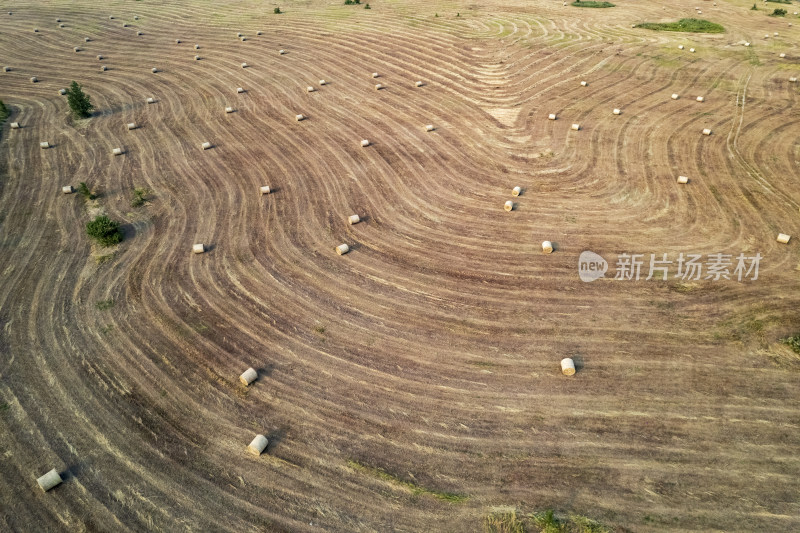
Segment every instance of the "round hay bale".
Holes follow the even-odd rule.
[[[779,233],[777,237],[777,242],[784,244],[788,244],[791,237],[787,234]]]
[[[310,93],[315,91],[315,88],[312,86],[307,86],[307,87],[306,91]]]
[[[261,31],[257,31],[256,35],[257,34],[259,36],[263,35],[263,32]]]
[[[73,187],[70,185],[66,185],[68,186],[63,186],[62,189],[61,188],[63,194],[72,194],[74,191]]]
[[[697,102],[704,102],[704,97],[702,96],[698,96],[696,99]]]
[[[797,77],[790,77],[789,80],[789,82],[794,83],[796,83],[798,79]]]
[[[673,93],[671,96],[672,99],[675,100],[679,99],[679,95],[677,93]]]
[[[428,132],[434,131],[435,128],[434,127],[432,124],[429,124],[425,126],[425,130]]]
[[[261,185],[260,190],[261,195],[271,194],[270,193],[271,191],[269,186],[262,186]]]
[[[143,34],[143,32],[141,31],[137,31],[137,36],[142,36]]]
[[[114,148],[112,152],[114,156],[117,156],[122,155],[122,149],[120,148]]]
[[[517,197],[521,194],[521,187],[519,186],[515,186],[512,190],[512,196]]]
[[[555,120],[557,119],[557,115],[555,114],[549,114],[548,119],[551,120]]]
[[[180,44],[181,42],[181,40],[180,39],[176,39],[175,42],[176,44]]]
[[[686,176],[679,176],[677,179],[677,183],[680,184],[687,184],[689,180],[690,179]]]
[[[150,104],[154,104],[155,103],[155,99],[151,97],[150,97],[146,99],[146,103]]]
[[[380,90],[384,88],[385,87],[381,84],[376,84],[375,87],[376,90]]]
[[[774,32],[774,34],[772,34],[776,37],[780,35],[779,34],[778,32]]]
[[[212,146],[210,142],[203,142],[201,146],[203,150],[206,150],[211,148]]]
[[[379,76],[380,75],[376,72],[375,72],[373,73],[372,74],[372,78],[378,78]]]
[[[240,32],[238,32],[237,34],[237,38],[238,36],[239,38],[243,36],[244,35]]]
[[[49,148],[50,147],[49,142],[43,141],[45,142],[40,142],[40,148],[45,149]]]
[[[579,124],[575,123],[571,125],[571,128],[572,130],[577,131],[581,128]]]
[[[296,117],[296,121],[301,121],[305,119],[305,116],[302,114],[297,114]]]
[[[239,39],[243,42],[247,41],[246,40],[246,36],[245,38],[244,36]]]
[[[199,50],[200,49],[200,45],[199,44],[195,44],[194,47],[195,50]]]
[[[678,49],[682,50],[684,49],[684,45],[680,45],[679,44]]]
[[[259,456],[264,452],[268,445],[268,439],[263,435],[258,434],[252,441],[248,446],[247,450],[254,455]]]
[[[695,53],[695,49],[694,48],[690,48],[690,53]]]
[[[348,245],[343,243],[344,244],[341,244],[336,247],[336,251],[338,255],[343,255],[349,252],[349,250],[350,250]]]
[[[34,28],[33,32],[36,33],[40,32],[39,31],[38,28]]]
[[[286,51],[282,49],[280,50],[279,51],[279,55],[285,55],[286,53]]]
[[[581,86],[585,87],[589,85],[588,84],[586,81],[582,81],[580,82]]]
[[[157,73],[158,71],[158,69],[154,67],[151,69],[152,73]]]
[[[506,201],[504,205],[504,210],[508,212],[512,211],[514,207],[514,203],[513,202],[509,200],[510,201]]]
[[[744,45],[746,47],[748,47],[752,44],[749,42],[745,42]]]
[[[369,140],[363,139],[360,144],[362,148],[363,147],[368,147],[370,144]]]
[[[139,20],[139,17],[138,16],[134,16],[134,20]]]
[[[53,469],[37,479],[37,483],[44,492],[46,492],[62,483],[62,479],[57,470]]]
[[[193,253],[198,254],[204,253],[205,249],[204,244],[198,243],[199,244],[194,244],[192,248]]]
[[[323,86],[327,84],[327,81],[323,79],[321,80],[319,80],[319,85]]]
[[[128,27],[128,24],[127,23],[123,23],[122,26],[124,28]]]
[[[194,58],[197,62],[198,61],[202,58],[198,55],[195,55]]]
[[[415,84],[416,87],[421,87],[423,86],[423,82],[421,81],[416,81]]]
[[[350,225],[356,224],[360,222],[360,216],[357,214],[353,214],[348,217],[348,221]]]
[[[769,38],[769,34],[765,34],[764,37],[764,39],[768,39]]]
[[[251,367],[239,376],[240,381],[243,385],[248,386],[257,379],[258,375],[255,369]]]
[[[65,28],[65,24],[59,24],[59,28]]]
[[[132,130],[136,129],[136,124],[133,122],[127,124],[127,128],[128,130]]]
[[[234,112],[234,108],[229,106],[225,108],[225,112],[228,113],[232,113]]]
[[[85,37],[84,40],[85,42],[89,42],[92,40],[88,37]]]
[[[11,70],[11,68],[7,66],[4,66],[3,69],[4,72],[10,72]]]
[[[616,108],[611,112],[615,115],[619,115],[621,114],[621,110],[617,108]]]
[[[785,58],[786,56],[786,54],[784,53],[780,53],[779,56],[781,58]]]
[[[32,83],[36,83],[38,82],[38,78],[34,76],[35,77],[31,77],[30,80]]]
[[[101,71],[106,71],[108,70],[107,66],[103,65],[102,67],[101,65]]]
[[[569,358],[565,358],[561,360],[561,369],[563,374],[567,376],[571,376],[575,374],[575,367],[573,359]]]
[[[549,254],[553,252],[553,246],[551,242],[552,241],[543,241],[542,244],[542,252],[545,254]]]
[[[109,20],[113,20],[114,18],[114,16],[109,16]]]
[[[20,129],[20,124],[17,122],[12,122],[10,125],[11,129]]]
[[[62,95],[62,96],[67,94],[67,90],[63,88],[59,90],[59,94]]]
[[[706,128],[702,130],[702,134],[707,136],[712,134],[712,130],[707,128]]]
[[[78,47],[74,47],[74,51],[76,52],[80,52],[80,48]]]
[[[103,56],[101,55],[97,55],[97,59],[100,60],[104,59],[103,58]]]
[[[238,88],[237,89],[237,93],[244,93],[244,89],[240,87]]]
[[[241,68],[246,68],[248,67],[247,63],[243,62],[241,65]]]
[[[59,18],[57,18],[56,21],[57,23],[61,23],[63,21]]]

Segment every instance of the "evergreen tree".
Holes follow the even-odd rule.
[[[66,94],[69,107],[74,115],[79,118],[88,118],[93,107],[90,101],[90,97],[83,92],[81,86],[77,82],[73,81]]]

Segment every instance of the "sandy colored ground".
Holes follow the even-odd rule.
[[[618,2],[615,9],[577,9],[555,1],[434,2],[375,0],[371,10],[321,0],[275,4],[253,2],[112,2],[7,2],[0,16],[1,98],[13,111],[0,136],[0,529],[14,531],[481,531],[483,518],[495,505],[587,515],[619,531],[791,531],[800,529],[800,361],[778,340],[800,332],[800,85],[787,82],[800,74],[800,18],[771,18],[745,1]],[[757,280],[680,280],[613,279],[618,253],[645,253],[644,279],[651,254],[762,254]],[[704,17],[728,28],[723,35],[689,35],[632,29],[632,23],[690,17],[699,3]],[[83,227],[100,210],[123,223],[126,241],[111,250],[92,247]],[[57,89],[80,81],[97,108],[92,119],[75,123]],[[585,284],[578,277],[578,255],[588,249],[611,262],[608,278]],[[84,181],[100,194],[95,203],[60,193],[60,186]],[[55,467],[66,482],[45,495],[34,480]],[[268,454],[254,458],[244,448],[258,432],[270,438]],[[261,378],[246,390],[236,378],[251,365]],[[558,362],[569,355],[578,365],[574,378],[561,376]],[[145,207],[130,207],[134,186],[150,190]],[[544,239],[555,242],[556,254],[539,253]],[[778,231],[794,236],[787,246],[774,242]],[[455,503],[434,496],[445,492],[467,497]],[[191,255],[193,243],[206,243],[208,253]],[[345,219],[354,212],[364,220],[351,227]],[[350,244],[350,254],[335,255],[339,243]],[[271,185],[275,194],[259,196],[260,185]]]

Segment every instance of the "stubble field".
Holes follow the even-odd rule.
[[[554,1],[425,2],[376,0],[370,9],[317,0],[272,5],[254,1],[112,2],[6,2],[0,13],[0,97],[12,111],[0,134],[0,527],[12,531],[482,531],[487,514],[514,508],[519,516],[546,509],[592,517],[615,531],[790,531],[800,529],[800,358],[779,340],[800,333],[800,83],[798,17],[774,18],[742,1],[701,2],[703,17],[726,27],[724,35],[693,35],[631,28],[633,24],[693,17],[695,3],[618,1],[612,9],[580,9]],[[673,263],[667,279],[648,279],[650,254],[731,254],[730,279],[680,279]],[[84,225],[101,211],[123,224],[125,240],[113,249],[92,246]],[[96,106],[92,119],[75,121],[58,89],[79,81]],[[588,249],[609,261],[607,277],[587,284],[578,277],[578,256]],[[616,258],[622,254],[643,254],[642,278],[614,280]],[[757,279],[737,280],[733,270],[738,254],[762,255]],[[96,201],[61,193],[61,186],[84,182],[98,194]],[[44,494],[35,479],[55,467],[64,484]],[[271,440],[266,454],[252,457],[244,448],[258,432]],[[559,360],[573,357],[579,370],[572,378],[561,375]],[[260,378],[246,389],[237,377],[252,365]],[[134,187],[147,189],[145,206],[131,207]],[[556,244],[552,256],[540,253],[544,239]],[[787,246],[776,242],[778,232],[794,236]],[[341,257],[333,249],[343,242],[352,250]],[[206,254],[191,254],[194,243],[205,243]]]

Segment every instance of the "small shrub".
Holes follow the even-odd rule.
[[[105,310],[109,309],[114,306],[114,302],[115,303],[113,299],[109,299],[107,300],[103,300],[96,302],[96,306],[98,310]]]
[[[282,12],[280,8],[279,7],[275,7],[273,13],[276,14],[282,14]]]
[[[85,200],[92,200],[96,199],[96,195],[92,193],[88,187],[85,182],[80,182],[78,189],[78,192],[83,196]]]
[[[781,8],[776,8],[778,9],[774,9],[773,13],[768,16],[778,17],[776,16],[784,17],[788,12],[786,10]]]
[[[131,207],[138,207],[143,206],[146,200],[146,195],[150,192],[143,188],[135,188],[134,191],[133,197],[131,201]]]
[[[119,222],[113,221],[105,215],[99,215],[92,221],[86,224],[87,234],[96,240],[99,245],[105,247],[115,245],[123,240],[123,234]]]
[[[364,10],[365,9],[371,9],[370,5],[369,4],[370,3],[365,4]]]
[[[790,337],[781,340],[781,342],[785,344],[791,348],[794,352],[800,355],[800,334]]]
[[[756,3],[754,3],[752,7],[751,6],[750,10],[758,10]]]
[[[344,3],[344,5],[352,5],[354,4],[353,0],[345,0]]]

